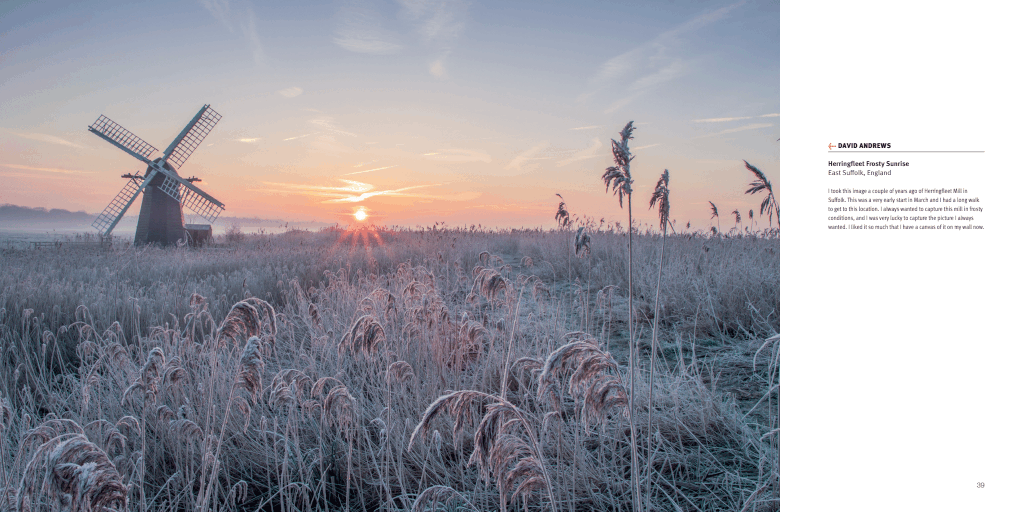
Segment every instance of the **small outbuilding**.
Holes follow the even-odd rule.
[[[186,224],[185,229],[187,237],[188,245],[194,247],[198,247],[206,244],[212,242],[212,226],[205,224]]]

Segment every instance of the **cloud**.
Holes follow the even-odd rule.
[[[684,67],[681,59],[676,59],[661,67],[654,72],[640,78],[635,81],[629,86],[629,90],[633,92],[643,92],[664,83],[668,82],[682,74]]]
[[[644,44],[615,56],[604,62],[590,79],[586,90],[578,96],[577,100],[581,102],[588,100],[604,89],[611,88],[631,76],[644,75],[628,84],[625,89],[630,95],[620,99],[604,112],[609,113],[622,107],[661,84],[674,80],[684,72],[684,66],[680,56],[685,55],[681,36],[709,25],[726,17],[731,12],[745,2],[745,0],[697,16],[657,36]]]
[[[631,148],[631,151],[637,151],[650,148],[655,147],[660,145],[660,143],[656,143],[654,144],[653,144]]]
[[[587,126],[572,128],[569,130],[587,130],[591,129],[600,128],[603,126],[601,125],[589,125],[591,126]]]
[[[522,152],[509,162],[504,169],[521,170],[524,163],[530,160],[536,160],[535,155],[549,146],[548,141],[544,141]]]
[[[403,47],[399,44],[387,41],[374,34],[366,32],[355,34],[348,34],[344,36],[335,37],[334,42],[346,50],[357,53],[374,54],[391,54],[396,53]]]
[[[333,122],[333,118],[327,117],[323,118],[310,119],[309,123],[319,126],[327,132],[340,134],[353,137],[357,137],[356,134],[339,129]]]
[[[231,32],[233,32],[233,27],[230,18],[230,7],[229,0],[200,0],[201,4],[219,21]]]
[[[450,45],[460,34],[464,27],[468,3],[462,0],[398,0],[402,7],[399,17],[414,24],[423,41],[429,43],[435,42],[445,46]]]
[[[278,95],[279,94],[287,98],[293,98],[298,96],[303,93],[303,89],[296,87],[291,87],[278,91]]]
[[[613,103],[607,108],[602,112],[605,114],[609,114],[621,108],[630,103],[636,99],[641,95],[635,93],[621,98]]]
[[[770,127],[775,125],[769,123],[761,123],[757,124],[751,124],[739,127],[728,129],[722,131],[709,134],[703,135],[697,138],[708,137],[732,133],[749,130]]]
[[[390,165],[392,166],[381,167],[373,169],[366,170],[347,173],[344,175],[353,175],[367,173],[382,170],[393,168],[398,166],[396,165]]]
[[[254,60],[258,64],[263,64],[266,59],[256,27],[256,18],[251,6],[247,4],[244,11],[232,10],[229,0],[199,0],[205,9],[226,28],[232,35],[237,26],[248,44]]]
[[[583,150],[576,152],[568,158],[560,161],[555,166],[560,167],[576,162],[591,159],[601,156],[601,150],[603,145],[597,137],[594,136],[589,147]]]
[[[465,27],[469,2],[462,0],[398,0],[399,10],[394,14],[381,10],[380,3],[369,0],[345,0],[338,14],[340,21],[335,33],[334,42],[348,51],[369,54],[394,54],[410,46],[429,45],[435,49],[450,50]],[[430,72],[439,78],[444,76],[443,58],[431,63]],[[411,30],[419,40],[419,44],[401,37]]]
[[[394,54],[404,47],[399,43],[397,34],[384,28],[385,18],[377,9],[375,3],[371,1],[349,1],[344,3],[339,13],[341,21],[339,26],[335,33],[334,42],[346,50],[356,53],[373,54]]]
[[[54,144],[64,145],[78,149],[83,149],[85,147],[62,138],[47,134],[33,133],[27,133],[9,132],[19,137],[32,140]]]
[[[261,140],[261,138],[237,138],[239,139],[234,139],[235,141],[244,143],[251,144],[255,143]]]
[[[53,168],[28,166],[15,164],[0,163],[0,166],[17,169],[52,173],[71,174],[92,174],[95,172],[89,171],[74,170]]]
[[[254,62],[260,65],[264,63],[265,58],[261,43],[255,25],[255,17],[251,8],[247,8],[247,18],[241,22],[241,30],[249,45],[253,55]]]
[[[779,117],[779,113],[772,113],[756,116],[732,117],[715,118],[697,119],[692,122],[705,122],[709,123],[720,122],[727,122],[741,120],[745,120],[749,119],[758,118]]]
[[[314,135],[320,132],[316,132],[312,133],[283,139],[283,141],[287,141],[299,139],[313,135]]]
[[[287,193],[295,193],[320,197],[326,197],[323,203],[358,203],[375,196],[432,197],[413,194],[407,194],[406,191],[441,185],[439,184],[418,185],[390,190],[376,190],[374,185],[353,180],[339,179],[347,185],[338,187],[264,182],[264,184],[281,188],[268,190],[272,192]]]
[[[430,64],[430,73],[437,78],[446,78],[447,76],[445,68],[442,59],[438,59]]]
[[[491,162],[491,157],[487,152],[478,150],[468,149],[462,149],[449,148],[445,149],[440,149],[434,152],[424,154],[424,156],[431,156],[433,160],[440,160],[452,162],[468,162],[479,161],[487,163]]]

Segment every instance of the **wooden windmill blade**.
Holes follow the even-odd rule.
[[[133,179],[129,181],[101,213],[92,224],[93,227],[99,230],[104,237],[109,236],[113,229],[121,219],[138,196],[142,192],[152,179],[155,174],[151,174],[140,184]]]
[[[148,165],[152,164],[150,157],[152,153],[157,152],[156,148],[131,132],[125,129],[102,114],[93,124],[88,127],[89,131],[97,135]]]
[[[221,119],[221,115],[215,111],[207,104],[201,109],[168,147],[164,154],[165,160],[173,165],[174,169],[179,169]]]
[[[183,205],[210,222],[215,222],[219,215],[225,208],[224,204],[186,180],[182,179],[178,175],[173,175],[162,168],[158,169],[166,175],[159,189]]]

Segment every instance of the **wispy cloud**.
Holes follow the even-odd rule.
[[[396,53],[403,47],[399,44],[384,40],[381,36],[363,30],[356,33],[349,33],[343,36],[338,36],[334,38],[335,43],[347,50],[355,53],[376,54],[391,54]]]
[[[646,145],[633,148],[631,148],[631,151],[637,151],[650,148],[655,147],[660,145],[660,143],[656,143],[654,144]]]
[[[325,131],[353,137],[357,137],[357,135],[353,133],[342,130],[335,125],[332,118],[327,117],[323,118],[310,119],[310,123],[320,127]]]
[[[345,174],[346,175],[354,175],[361,174],[383,170],[393,168],[398,166],[396,165],[390,165],[392,166],[381,167],[373,169],[366,170],[353,172]]]
[[[8,132],[22,138],[43,142],[62,145],[79,149],[84,149],[84,146],[75,143],[62,138],[47,134],[33,133],[22,133],[10,131]]]
[[[639,97],[639,93],[634,93],[623,97],[614,102],[607,107],[603,112],[604,114],[608,114],[612,113],[625,106],[632,102]]]
[[[303,135],[292,137],[288,137],[290,138],[283,139],[283,141],[287,141],[299,139],[313,135],[314,135],[320,132],[313,132],[315,133],[311,133]]]
[[[392,54],[400,51],[403,47],[397,34],[384,28],[386,18],[378,11],[376,2],[361,0],[351,0],[343,3],[339,12],[340,24],[335,33],[334,42],[346,50],[357,53],[372,54]]]
[[[251,6],[246,1],[244,10],[232,9],[230,0],[199,0],[205,9],[226,28],[233,34],[237,26],[248,44],[254,60],[258,64],[264,64],[265,57],[256,26],[256,17]]]
[[[64,169],[41,167],[28,166],[16,164],[0,163],[0,166],[16,169],[25,170],[45,172],[50,173],[73,174],[92,174],[95,172],[88,171]]]
[[[700,119],[695,120],[692,122],[710,123],[723,122],[727,122],[741,120],[747,120],[749,119],[760,118],[779,117],[779,113],[772,113],[757,116],[729,117]]]
[[[244,143],[251,144],[255,143],[261,140],[261,138],[238,138],[233,140]]]
[[[587,126],[571,128],[570,130],[586,130],[600,128],[603,126],[601,125],[589,125],[591,126]]]
[[[550,145],[547,141],[544,141],[526,150],[519,154],[506,165],[505,169],[520,171],[527,161],[539,159],[534,156],[536,155],[545,149]]]
[[[347,51],[368,54],[395,54],[409,47],[423,47],[443,51],[442,56],[429,62],[428,69],[433,76],[444,79],[447,75],[445,58],[464,28],[468,10],[468,2],[464,0],[398,0],[399,8],[397,12],[390,12],[381,7],[380,3],[369,0],[345,0],[338,13],[339,21],[334,37],[334,42]],[[409,33],[418,41],[410,40]]]
[[[234,28],[231,22],[230,15],[230,4],[229,0],[200,0],[201,4],[219,21],[231,32],[233,32]]]
[[[635,80],[627,87],[628,95],[611,104],[608,108],[604,110],[604,114],[609,114],[627,105],[636,99],[663,84],[671,81],[684,73],[685,68],[681,59],[674,59],[651,72]]]
[[[686,54],[683,47],[682,36],[725,18],[731,12],[745,2],[745,0],[697,16],[659,35],[638,47],[626,51],[609,59],[602,64],[588,82],[587,89],[576,98],[582,102],[588,100],[604,89],[613,88],[620,90],[619,99],[604,111],[610,113],[626,105],[660,85],[676,79],[684,73],[685,67],[682,58]],[[640,78],[622,84],[631,77],[640,75]]]
[[[446,78],[447,76],[446,70],[444,64],[443,59],[438,59],[430,64],[429,68],[431,75],[437,78]]]
[[[247,41],[253,56],[254,62],[261,65],[265,62],[265,58],[262,46],[256,27],[256,19],[251,7],[247,7],[247,17],[241,23],[241,30]]]
[[[769,123],[759,123],[755,124],[750,124],[743,126],[729,129],[709,134],[705,134],[697,138],[709,137],[750,130],[764,128],[774,126],[773,124]]]
[[[594,137],[591,142],[590,146],[585,149],[572,154],[569,158],[559,161],[555,166],[560,167],[576,162],[595,158],[601,156],[601,150],[603,145],[597,137]]]
[[[298,96],[303,93],[303,89],[296,87],[290,87],[285,89],[279,90],[277,93],[287,98],[293,98]]]
[[[453,43],[464,28],[468,2],[461,0],[438,0],[434,1],[416,0],[399,0],[403,10],[398,14],[403,20],[413,23],[424,42],[431,43],[438,43],[445,47]]]
[[[422,156],[430,156],[432,160],[440,160],[452,162],[469,162],[478,161],[488,163],[492,160],[490,155],[484,151],[470,149],[448,148],[443,149],[439,149],[433,152],[426,153]]]
[[[419,197],[419,195],[405,193],[408,191],[441,185],[437,184],[418,185],[388,190],[374,190],[375,186],[367,183],[343,179],[339,179],[345,186],[322,186],[267,182],[262,182],[277,189],[264,189],[268,191],[282,193],[295,193],[320,197],[325,197],[324,203],[357,203],[376,196],[396,196]]]

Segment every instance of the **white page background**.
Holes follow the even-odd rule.
[[[783,2],[781,35],[781,180],[785,185],[779,207],[788,211],[782,239],[782,505],[786,511],[906,510],[1023,510],[1024,356],[1022,273],[1024,171],[1021,93],[1024,88],[1020,4],[1007,2],[869,2]],[[969,196],[981,196],[985,230],[964,232],[892,231],[831,231],[826,229],[828,187],[884,184],[889,187],[968,187]],[[827,160],[852,159],[850,154],[827,155],[829,142],[891,142],[896,150],[985,150],[985,154],[873,154],[869,158],[911,161],[910,168],[897,170],[892,177],[829,178]]]

